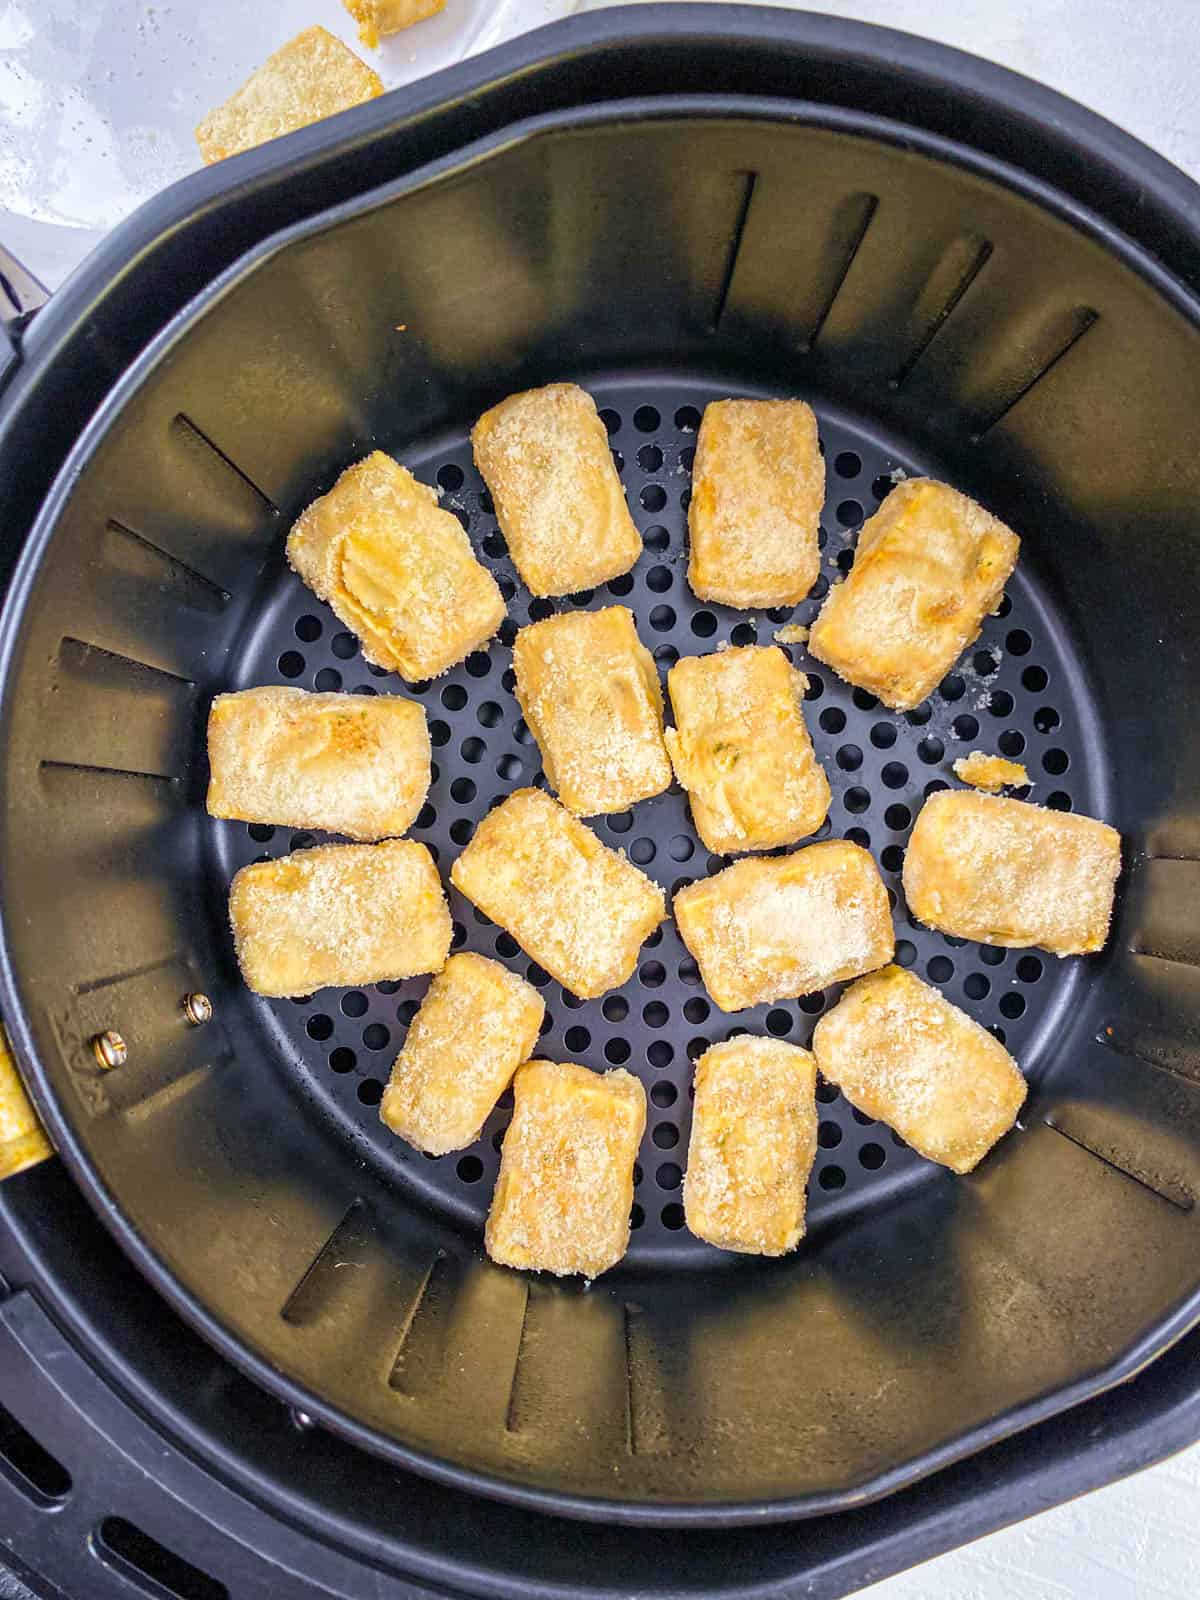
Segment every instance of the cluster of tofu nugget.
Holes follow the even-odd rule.
[[[675,777],[688,795],[696,832],[711,852],[745,858],[678,891],[670,908],[713,1002],[728,1014],[850,983],[805,1048],[745,1034],[713,1046],[698,1060],[684,1196],[687,1227],[723,1249],[778,1256],[800,1241],[817,1134],[816,1071],[928,1159],[965,1174],[1016,1121],[1026,1083],[1002,1043],[928,984],[897,964],[889,897],[871,854],[850,841],[826,840],[778,854],[821,828],[831,796],[802,714],[805,679],[777,646],[722,649],[676,662],[667,677],[674,727],[666,727],[658,673],[626,607],[556,614],[518,630],[513,650],[516,693],[554,794],[522,787],[489,811],[450,869],[450,882],[570,993],[591,1000],[630,980],[643,942],[669,914],[664,891],[580,818],[623,811],[664,792]],[[545,1011],[537,989],[498,962],[472,953],[450,954],[452,921],[435,862],[423,844],[404,839],[430,787],[430,744],[424,709],[412,700],[265,687],[217,697],[211,710],[209,810],[217,817],[329,831],[360,842],[319,846],[244,868],[233,881],[229,913],[245,982],[267,997],[436,973],[395,1063],[380,1114],[398,1136],[431,1155],[468,1147],[509,1085],[515,1101],[485,1235],[490,1256],[510,1266],[594,1277],[619,1261],[628,1246],[635,1160],[647,1117],[644,1088],[633,1074],[532,1059]],[[506,604],[456,518],[400,464],[378,452],[350,467],[295,523],[286,546],[293,569],[358,637],[367,660],[413,681],[438,675],[495,636]],[[811,654],[897,711],[917,706],[935,687],[997,606],[1018,558],[1018,537],[974,501],[938,482],[914,478],[898,484],[862,529],[851,575],[830,590],[807,642]],[[1107,936],[1121,840],[1105,823],[966,788],[933,793],[917,816],[902,874],[909,908],[926,925],[965,939],[1071,955],[1101,950]],[[689,515],[689,583],[698,596],[738,608],[795,605],[816,582],[824,474],[814,414],[804,402],[727,400],[708,405],[699,428]],[[561,383],[511,396],[478,419],[472,445],[515,565],[533,596],[572,595],[628,572],[642,552],[594,401],[579,386]],[[977,755],[978,782],[995,786],[994,758]]]

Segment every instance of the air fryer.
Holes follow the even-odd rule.
[[[1191,659],[1200,621],[1200,341],[1196,293],[1165,267],[1170,231],[1149,242],[1098,214],[1063,142],[1060,172],[1022,160],[1022,104],[997,155],[997,114],[880,62],[836,65],[821,27],[744,8],[669,8],[640,23],[682,40],[658,89],[644,55],[594,103],[545,104],[390,178],[380,152],[395,111],[383,101],[206,177],[210,209],[274,171],[277,232],[187,268],[201,281],[103,394],[42,504],[8,593],[0,690],[3,1007],[31,1096],[75,1180],[155,1289],[258,1384],[375,1454],[473,1491],[602,1521],[715,1524],[836,1512],[893,1490],[1130,1376],[1195,1322],[1200,1296],[1194,1193],[1200,1175],[1198,681]],[[539,778],[539,760],[512,693],[512,633],[546,611],[628,604],[659,664],[810,622],[826,588],[852,566],[856,531],[902,473],[942,477],[981,500],[1023,535],[1022,559],[1000,611],[926,704],[897,716],[789,646],[810,679],[806,714],[835,795],[825,832],[870,846],[894,901],[898,956],[1006,1042],[1032,1085],[1019,1128],[966,1180],[929,1165],[823,1085],[808,1239],[776,1263],[720,1254],[686,1232],[681,1205],[693,1060],[736,1027],[805,1044],[836,990],[727,1017],[710,1003],[672,923],[646,943],[635,978],[600,1001],[578,1002],[451,889],[455,947],[492,955],[539,983],[548,1008],[540,1055],[637,1072],[650,1098],[627,1261],[592,1286],[512,1273],[483,1256],[482,1229],[509,1110],[501,1103],[471,1151],[430,1161],[381,1127],[377,1102],[425,980],[271,1002],[240,983],[225,914],[234,871],[318,841],[319,836],[208,819],[203,726],[214,693],[264,683],[417,697],[429,713],[436,779],[414,830],[443,872],[498,796]],[[1074,961],[943,938],[908,917],[899,876],[909,829],[923,801],[976,746],[1025,761],[1040,803],[1107,819],[1126,843],[1112,936],[1103,955]],[[294,516],[351,461],[378,447],[440,487],[509,601],[501,637],[435,682],[408,685],[365,664],[356,641],[286,567],[282,544]],[[818,588],[798,607],[752,614],[696,601],[684,578],[690,465],[703,405],[724,396],[802,396],[817,410],[829,481]],[[512,390],[565,377],[595,394],[646,550],[629,576],[554,603],[531,600],[512,567],[467,441],[478,412]],[[597,826],[669,891],[725,864],[705,854],[677,789]],[[751,70],[743,41],[775,32],[780,56]],[[106,1070],[93,1046],[107,1029],[122,1035],[128,1057]],[[196,992],[212,1000],[212,1021],[195,1027],[181,1002]],[[313,205],[324,164],[339,203]]]

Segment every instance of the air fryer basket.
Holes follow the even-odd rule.
[[[1130,1373],[1196,1320],[1200,1276],[1193,1202],[1200,1152],[1197,720],[1199,342],[1196,303],[1147,256],[1078,205],[1016,170],[862,107],[695,94],[550,113],[292,228],[236,263],[180,313],[109,395],[48,499],[5,613],[2,761],[7,808],[0,848],[9,1014],[38,1108],[99,1211],[156,1284],[256,1378],[372,1449],[458,1482],[598,1517],[728,1520],[833,1509],[888,1490]],[[728,1017],[711,1008],[669,924],[624,990],[582,1006],[549,983],[543,1053],[638,1071],[652,1098],[628,1262],[591,1288],[520,1277],[486,1262],[479,1242],[505,1110],[467,1155],[427,1162],[381,1130],[375,1106],[421,984],[263,1003],[239,985],[223,913],[228,876],[247,860],[303,845],[302,836],[205,818],[204,711],[214,691],[267,681],[417,695],[429,712],[438,776],[416,830],[444,869],[487,807],[538,768],[510,690],[511,630],[548,609],[518,586],[465,441],[477,411],[511,388],[575,377],[597,394],[647,550],[632,576],[555,608],[627,602],[661,663],[810,620],[818,595],[790,613],[750,615],[693,601],[682,571],[690,454],[699,410],[718,394],[803,394],[819,411],[830,483],[821,588],[852,563],[854,531],[899,471],[932,471],[980,497],[1026,538],[1003,612],[926,707],[895,717],[814,664],[809,719],[835,789],[829,831],[869,841],[895,897],[900,955],[1006,1038],[1034,1084],[1023,1126],[967,1181],[927,1166],[824,1089],[809,1241],[794,1258],[770,1264],[711,1252],[679,1227],[691,1059],[739,1026],[804,1042],[832,994]],[[1022,755],[1041,802],[1104,816],[1124,832],[1127,862],[1110,949],[1086,963],[966,946],[910,924],[899,881],[904,838],[924,795],[974,746]],[[351,458],[379,445],[440,486],[511,598],[504,637],[430,686],[381,677],[281,561],[288,522]],[[673,792],[599,826],[667,887],[713,870]],[[525,956],[452,893],[457,942],[529,970]],[[87,1041],[108,1026],[129,1040],[128,1064],[102,1074]],[[179,997],[198,988],[214,998],[215,1021],[189,1030]]]

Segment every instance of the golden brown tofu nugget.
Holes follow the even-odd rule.
[[[484,1238],[490,1258],[507,1266],[594,1278],[620,1262],[628,1246],[634,1186],[633,1169],[646,1118],[645,1091],[638,1080],[622,1069],[600,1075],[578,1065],[533,1061],[520,1068],[514,1080],[514,1113],[504,1141],[501,1165]]]
[[[819,451],[817,421],[809,405],[797,400],[723,400],[707,405],[698,433],[689,516],[689,583],[697,597],[741,608],[784,606],[798,603],[809,593],[819,573],[818,531],[825,492],[824,463]]]
[[[364,45],[372,49],[378,45],[380,37],[394,34],[442,12],[446,0],[343,0],[346,8],[359,26],[359,35]]]
[[[812,1040],[818,1066],[825,1079],[838,1086],[854,1107],[894,1129],[919,1154],[963,1174],[971,1170],[1014,1123],[1026,1096],[1026,1084],[1015,1062],[995,1037],[916,976],[898,966],[889,966],[854,983],[817,1026]]]
[[[306,996],[323,987],[366,985],[437,971],[445,964],[452,933],[450,914],[433,859],[426,847],[414,841],[394,840],[374,845],[333,845],[297,851],[286,857],[241,868],[230,887],[230,917],[237,955],[246,984],[258,994],[274,997]]]
[[[884,965],[894,954],[894,936],[887,893],[873,859],[863,848],[846,841],[825,841],[781,857],[747,859],[682,889],[674,898],[674,911],[682,938],[699,965],[704,984],[716,1005],[726,1012],[807,994]]]
[[[476,463],[491,493],[499,523],[517,569],[533,596],[559,596],[595,587],[632,569],[642,551],[642,539],[632,520],[610,452],[607,432],[590,395],[574,384],[558,383],[513,395],[483,414],[471,433]]]
[[[998,793],[1003,787],[1025,785],[1030,782],[1027,770],[1022,763],[979,751],[972,751],[967,757],[955,759],[952,770],[959,779],[975,788],[988,793]]]
[[[849,682],[869,690],[893,710],[910,710],[931,694],[967,646],[978,636],[985,615],[994,610],[1016,565],[1020,542],[1016,534],[974,501],[946,485],[927,479],[909,479],[896,486],[861,530],[851,574],[831,590],[809,635],[809,651]]]
[[[690,1231],[721,1249],[775,1257],[793,1250],[805,1232],[806,1187],[817,1149],[816,1062],[807,1050],[770,1038],[742,1036],[711,1047],[697,1062],[693,1116],[684,1187],[685,1217]]]
[[[910,911],[925,924],[960,938],[1009,947],[1040,946],[1060,956],[1098,952],[1106,942],[1121,859],[1121,835],[1107,824],[1087,817],[1050,810],[1023,801],[960,791],[940,791],[929,797],[920,811],[906,851],[902,880]]]
[[[719,854],[761,850],[796,842],[819,828],[829,809],[831,787],[814,753],[800,705],[807,681],[775,647],[746,647],[681,660],[669,670],[668,685],[676,723],[665,735],[677,778],[688,793],[695,827],[708,851]]]
[[[452,956],[433,981],[405,1039],[381,1102],[380,1118],[395,1133],[425,1153],[439,1155],[467,1147],[476,1140],[490,1112],[536,1044],[546,1007],[532,985],[495,961],[468,951]]]
[[[318,25],[302,32],[270,57],[230,99],[210,113],[196,129],[196,136],[204,161],[209,165],[383,94],[382,79],[336,37]]]
[[[214,698],[207,725],[210,778],[206,807],[213,817],[339,833],[362,842],[403,835],[415,820],[425,800],[431,777],[431,748],[423,706],[395,696],[366,697],[334,693],[308,693],[295,687],[261,687]]]
[[[565,987],[581,998],[595,998],[627,981],[635,969],[641,944],[667,915],[663,891],[622,854],[603,845],[593,832],[550,796],[530,788],[516,791],[487,815],[451,869],[451,881],[469,900],[514,937],[528,954]]]
[[[457,518],[439,508],[437,493],[380,451],[343,472],[330,492],[309,506],[295,524],[286,543],[289,562],[303,580],[361,640],[364,659],[415,682],[435,677],[489,641],[505,616],[505,605],[495,580],[477,559]]]
[[[542,755],[547,780],[570,810],[583,816],[621,811],[670,787],[671,767],[664,742],[662,693],[654,660],[639,638],[631,611],[615,605],[595,612],[574,612],[548,618],[519,630],[513,648],[517,698]]]

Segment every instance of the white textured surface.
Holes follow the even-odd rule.
[[[188,131],[197,119],[276,45],[303,26],[318,21],[354,39],[338,0],[271,0],[270,4],[147,5],[139,0],[0,0],[0,238],[55,284],[123,209],[195,162]],[[1200,179],[1200,0],[931,0],[833,0],[817,9],[925,34],[1025,72],[1101,111]],[[1200,1449],[1199,1445],[1179,1458],[864,1591],[872,1600],[1200,1600]],[[378,59],[387,83],[401,83],[509,34],[573,10],[601,9],[591,0],[448,0],[447,18],[392,41]]]

